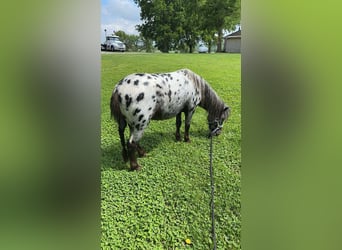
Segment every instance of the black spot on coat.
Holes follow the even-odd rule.
[[[137,100],[136,98],[137,102],[141,101],[144,97],[144,93],[140,93],[137,98]]]
[[[134,116],[140,112],[141,110],[138,108],[136,108],[133,114]]]
[[[126,94],[125,96],[126,104],[127,109],[130,105],[132,101],[132,98],[130,97]]]
[[[134,83],[134,85],[138,85],[139,81],[140,80],[135,80]]]
[[[171,103],[171,95],[172,93],[170,89],[168,93],[169,100]]]
[[[160,97],[163,97],[165,95],[159,91],[156,91],[156,95]]]
[[[141,121],[144,116],[145,115],[141,114],[138,119],[139,123]]]

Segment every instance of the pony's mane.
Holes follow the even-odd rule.
[[[221,100],[217,94],[211,87],[206,80],[205,80],[200,76],[188,69],[183,69],[185,70],[182,70],[187,77],[192,81],[196,88],[200,90],[201,96],[201,101],[199,105],[201,107],[208,111],[208,119],[209,121],[214,120],[214,119],[219,117],[222,111],[224,110],[225,106],[224,102]]]

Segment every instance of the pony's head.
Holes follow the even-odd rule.
[[[224,106],[224,108],[219,112],[216,113],[219,115],[212,120],[211,121],[208,115],[208,122],[210,133],[209,132],[209,137],[213,136],[217,136],[220,134],[223,127],[223,124],[227,119],[230,113],[230,109],[228,106]]]

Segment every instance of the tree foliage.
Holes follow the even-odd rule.
[[[134,0],[141,8],[141,18],[144,23],[142,25],[138,25],[138,29],[145,38],[151,39],[155,41],[158,48],[163,52],[168,52],[170,48],[174,48],[174,43],[178,37],[176,32],[180,16],[178,13],[179,11],[179,5],[181,1],[156,0],[152,1],[148,0]],[[173,18],[174,15],[177,18]]]
[[[140,16],[143,23],[137,26],[137,28],[144,38],[153,40],[160,51],[164,52],[168,52],[173,49],[187,49],[191,53],[199,40],[203,40],[210,45],[213,41],[215,34],[218,34],[218,50],[220,52],[223,30],[230,29],[240,22],[240,0],[151,0],[133,0],[140,6],[141,10]]]
[[[121,41],[126,45],[126,50],[132,52],[143,51],[141,50],[148,52],[152,52],[154,51],[153,42],[151,39],[147,39],[143,37],[140,36],[127,34],[123,31],[120,30],[113,33],[118,36],[119,36]]]
[[[135,35],[131,35],[127,34],[123,31],[120,30],[115,32],[115,35],[119,36],[121,41],[126,45],[126,50],[129,51],[136,51],[138,50],[137,46],[137,42],[139,38],[139,36]]]
[[[240,0],[206,0],[203,10],[204,17],[203,22],[203,27],[206,31],[207,34],[213,36],[216,32],[217,36],[217,52],[222,52],[222,46],[223,30],[230,30],[234,28],[236,24],[240,23]]]

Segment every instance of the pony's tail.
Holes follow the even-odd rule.
[[[120,108],[119,97],[117,91],[114,91],[111,97],[110,104],[111,113],[111,117],[115,119],[117,121],[119,121],[119,119],[122,115]]]

